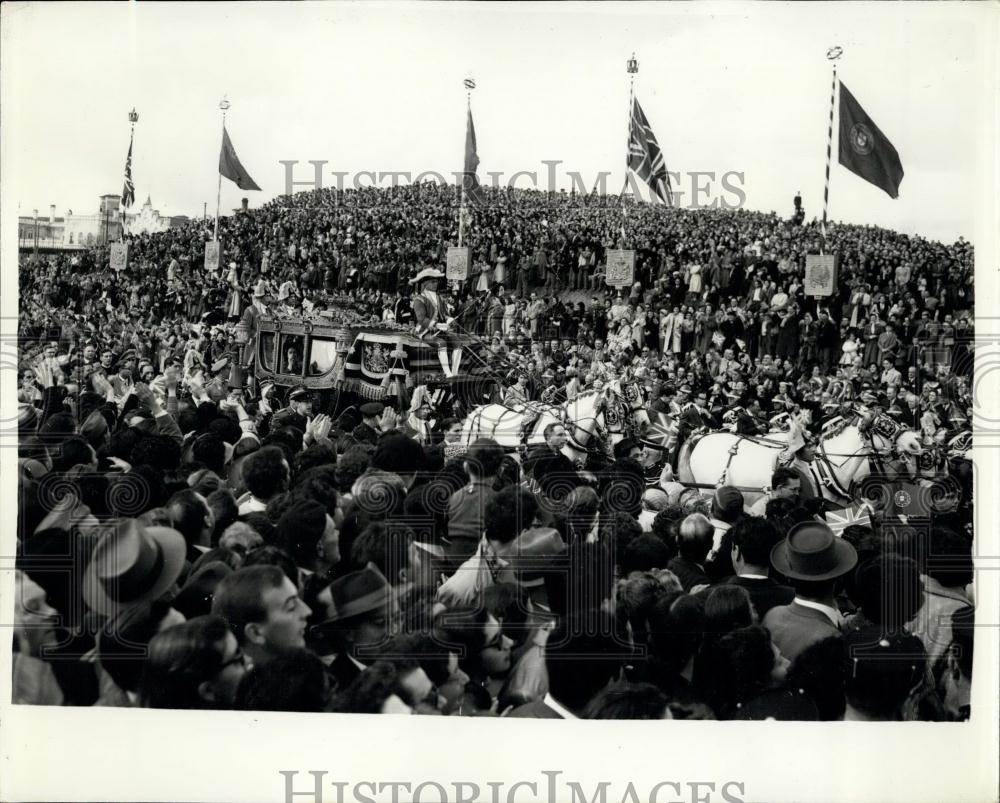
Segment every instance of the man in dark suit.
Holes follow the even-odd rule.
[[[547,425],[543,432],[546,442],[544,446],[538,447],[529,454],[528,462],[532,476],[546,495],[555,502],[561,500],[574,488],[583,483],[574,464],[561,450],[566,446],[569,437],[565,426],[557,421]]]
[[[473,442],[466,453],[463,465],[470,479],[468,484],[451,495],[448,507],[448,536],[444,541],[449,546],[452,557],[464,561],[474,553],[482,537],[486,522],[486,509],[496,493],[493,487],[504,457],[503,448],[492,438],[480,438]]]
[[[920,407],[920,401],[915,393],[909,392],[905,395],[904,404],[900,405],[900,412],[897,419],[908,428],[916,430],[920,430],[920,420],[922,415],[922,411]]]
[[[379,418],[384,412],[384,405],[378,402],[370,402],[361,406],[360,411],[362,415],[362,423],[354,428],[351,435],[358,441],[375,445],[379,437],[382,433]]]
[[[377,660],[376,649],[395,633],[400,620],[400,609],[389,582],[373,564],[369,563],[365,568],[339,578],[317,594],[316,602],[322,610],[315,625],[310,629],[313,640],[322,635],[337,651],[332,661],[326,662],[328,672],[339,690],[343,690],[372,663]]]
[[[795,597],[795,589],[778,583],[769,576],[771,550],[781,539],[777,529],[767,519],[756,517],[745,517],[731,528],[732,547],[731,558],[736,574],[723,579],[722,584],[736,585],[746,589],[758,614],[761,619],[774,607],[792,604]]]
[[[684,403],[683,399],[687,398],[691,392],[689,386],[684,385],[680,388],[677,400],[681,407],[678,417],[678,431],[677,444],[671,458],[671,463],[676,469],[680,451],[683,445],[694,432],[702,428],[717,429],[720,423],[712,416],[708,404],[708,393],[704,390],[698,390],[694,397],[693,402]]]
[[[694,513],[682,520],[678,532],[677,541],[679,554],[668,562],[667,566],[678,578],[685,592],[689,592],[695,587],[708,585],[710,581],[704,569],[706,559],[713,546],[714,528],[708,518],[699,513]]]
[[[595,627],[596,614],[586,615],[577,613],[566,616],[548,638],[545,650],[545,664],[548,677],[548,691],[543,698],[513,709],[509,716],[519,718],[579,719],[589,702],[611,682],[619,678],[624,658],[629,656],[624,640],[612,637],[611,621],[604,621],[605,626]]]
[[[771,554],[771,563],[778,573],[789,580],[795,590],[795,597],[791,604],[773,607],[762,620],[762,625],[771,632],[773,642],[787,659],[794,662],[798,655],[814,643],[842,633],[843,621],[835,600],[837,581],[852,571],[857,563],[857,554],[853,546],[844,539],[836,537],[827,525],[813,520],[796,524],[784,539],[775,546]]]

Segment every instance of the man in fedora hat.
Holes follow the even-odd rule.
[[[340,689],[344,689],[373,662],[378,658],[378,648],[385,648],[389,638],[397,631],[400,618],[400,609],[390,583],[374,564],[369,563],[362,569],[338,578],[317,595],[317,603],[322,607],[316,612],[318,621],[311,630],[321,632],[337,651],[336,656],[328,666],[328,670]]]
[[[446,329],[453,319],[446,301],[438,293],[439,281],[446,275],[439,270],[428,267],[420,271],[409,282],[417,287],[418,292],[413,295],[411,303],[415,322],[415,332],[418,337],[423,338],[437,346],[438,357],[446,378],[457,375],[461,360],[461,347],[455,347],[451,353],[451,360],[449,364],[449,346],[452,345]]]
[[[828,637],[841,635],[844,621],[835,601],[836,582],[855,568],[858,558],[854,547],[844,539],[838,538],[826,524],[808,520],[792,527],[785,539],[776,545],[771,552],[771,563],[778,574],[787,579],[795,590],[795,599],[788,605],[774,607],[764,617],[761,624],[770,631],[774,643],[785,657],[792,661],[809,646]]]
[[[184,569],[186,548],[184,537],[171,527],[144,527],[136,519],[122,519],[98,541],[83,579],[83,598],[90,609],[99,616],[109,618],[132,606],[160,598],[174,586]]]

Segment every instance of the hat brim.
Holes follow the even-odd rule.
[[[198,611],[206,596],[214,596],[215,590],[219,583],[233,571],[228,565],[220,561],[212,561],[203,565],[189,577],[172,602],[172,606],[189,618],[199,615]]]
[[[391,586],[387,585],[350,602],[337,609],[334,615],[317,625],[321,627],[337,623],[341,623],[365,614],[384,609],[392,601],[392,591]]]
[[[846,575],[857,566],[857,554],[849,543],[837,536],[834,541],[836,564],[832,569],[820,574],[808,574],[797,571],[789,563],[787,551],[787,541],[783,540],[774,546],[771,553],[771,562],[776,571],[788,578],[793,580],[814,581],[822,581],[835,579]]]
[[[92,611],[101,615],[110,616],[142,602],[157,599],[169,590],[180,576],[184,568],[186,555],[186,544],[182,535],[171,527],[145,527],[143,531],[153,539],[161,549],[163,559],[160,574],[144,593],[128,601],[117,601],[107,594],[97,575],[97,569],[100,557],[107,552],[112,539],[108,538],[102,540],[96,547],[83,579],[83,599]]]
[[[419,282],[429,279],[440,279],[445,278],[445,274],[437,269],[426,269],[421,271],[409,281],[409,284],[414,285],[419,284]]]

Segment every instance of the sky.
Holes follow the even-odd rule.
[[[830,189],[830,219],[874,224],[947,241],[974,235],[977,188],[985,179],[981,167],[985,74],[995,67],[987,4],[608,4],[152,3],[134,4],[4,4],[1,53],[4,201],[29,216],[32,209],[94,213],[101,193],[120,193],[129,135],[128,111],[137,109],[133,165],[137,205],[149,196],[162,214],[214,214],[223,95],[231,102],[226,125],[240,159],[263,192],[246,193],[224,180],[220,202],[224,213],[246,196],[253,207],[285,192],[285,160],[299,160],[294,179],[312,180],[311,160],[325,160],[324,184],[336,182],[333,172],[386,171],[435,171],[448,175],[461,168],[465,129],[467,75],[478,82],[471,98],[484,183],[487,171],[536,171],[540,188],[548,188],[546,160],[558,160],[556,188],[570,188],[567,171],[577,171],[591,187],[600,171],[609,171],[608,189],[617,193],[624,179],[629,89],[626,61],[634,51],[640,66],[634,87],[672,171],[681,171],[682,204],[690,202],[691,171],[715,173],[712,196],[736,201],[718,182],[723,173],[737,172],[747,208],[791,215],[793,195],[801,190],[808,218],[821,214],[831,82],[828,47],[843,47],[839,76],[895,146],[906,171],[897,201],[836,164],[835,146]]]

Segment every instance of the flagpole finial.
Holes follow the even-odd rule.
[[[829,61],[835,62],[840,59],[843,54],[843,48],[839,46],[835,46],[828,49],[826,56]]]
[[[130,122],[134,125],[138,121],[139,117],[134,107],[133,108],[128,115]]]
[[[222,100],[219,104],[219,108],[225,113],[230,107],[230,103],[225,95]]]
[[[638,62],[635,57],[635,53],[633,52],[632,56],[627,62],[627,72],[630,74],[636,74],[638,71]]]

